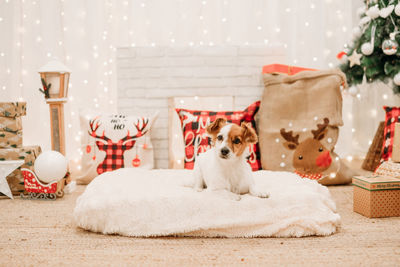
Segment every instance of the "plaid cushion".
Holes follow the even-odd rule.
[[[208,150],[211,146],[211,139],[207,136],[206,127],[213,122],[214,122],[216,118],[223,117],[230,123],[234,123],[239,125],[243,122],[250,122],[255,130],[256,128],[254,117],[258,110],[260,105],[260,101],[257,101],[242,111],[221,111],[217,112],[213,111],[199,111],[184,109],[176,109],[177,112],[181,121],[185,145],[185,154],[184,165],[185,169],[193,169],[195,160],[197,155]],[[248,161],[251,166],[253,171],[260,170],[261,168],[260,153],[258,143],[256,144],[250,145],[250,156]]]
[[[148,164],[144,156],[146,150],[148,150],[147,144],[149,136],[150,125],[153,118],[132,116],[126,116],[121,114],[106,115],[86,116],[84,121],[87,132],[84,143],[86,146],[83,161],[91,165],[97,165],[96,172],[100,174],[126,167],[138,167],[137,160],[142,160],[142,163]],[[140,166],[144,165],[139,162]]]
[[[382,150],[382,154],[381,159],[384,161],[391,159],[392,153],[393,144],[394,136],[395,123],[400,121],[400,107],[389,107],[385,106],[383,107],[386,112],[385,124],[384,133],[384,140]]]

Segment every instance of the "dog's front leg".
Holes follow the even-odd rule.
[[[195,164],[194,170],[194,183],[193,187],[196,191],[200,192],[201,191],[205,188],[205,184],[201,170],[201,168],[197,165],[199,164]]]

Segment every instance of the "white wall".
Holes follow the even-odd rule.
[[[285,63],[284,49],[280,46],[226,46],[176,47],[141,47],[119,48],[117,54],[118,112],[129,114],[140,112],[151,113],[158,110],[160,114],[153,128],[152,137],[155,154],[156,168],[168,168],[168,98],[178,96],[235,96],[238,110],[244,109],[253,102],[259,99],[262,93],[262,85],[261,74],[262,66],[273,63]]]
[[[69,90],[69,98],[65,108],[67,156],[71,161],[69,166],[73,170],[80,167],[82,133],[80,129],[79,116],[80,109],[88,108],[102,112],[117,112],[116,60],[116,47],[153,47],[173,46],[177,47],[235,45],[259,45],[281,43],[285,45],[288,64],[320,69],[324,69],[337,65],[336,54],[343,49],[343,45],[350,42],[353,27],[357,25],[359,18],[355,16],[357,7],[364,5],[362,0],[304,0],[300,1],[288,0],[184,0],[84,0],[54,0],[10,1],[0,0],[0,30],[2,37],[0,44],[0,101],[27,100],[28,115],[23,118],[24,136],[24,145],[41,145],[44,151],[50,149],[50,128],[48,107],[38,89],[41,85],[37,70],[53,57],[59,57],[72,71]],[[352,146],[344,145],[346,149]]]

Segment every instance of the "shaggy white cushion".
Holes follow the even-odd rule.
[[[213,192],[196,192],[192,188],[183,186],[191,182],[192,176],[192,171],[186,170],[144,170],[127,168],[102,174],[93,180],[87,187],[84,193],[78,198],[74,213],[75,220],[78,226],[85,229],[106,234],[116,234],[139,237],[172,235],[176,236],[223,237],[298,237],[316,235],[329,235],[335,232],[340,222],[340,217],[335,211],[336,207],[327,188],[312,180],[300,178],[292,173],[263,171],[254,172],[256,186],[267,189],[270,194],[270,198],[262,199],[245,194],[239,202],[221,196]]]

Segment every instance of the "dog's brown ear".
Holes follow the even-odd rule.
[[[227,121],[226,120],[225,118],[217,118],[214,122],[207,127],[206,130],[208,134],[212,135],[212,136],[217,134],[223,126],[225,126]]]
[[[252,144],[257,143],[258,139],[257,135],[255,131],[252,127],[250,123],[243,122],[242,121],[241,126],[243,129],[243,140],[248,143]]]

